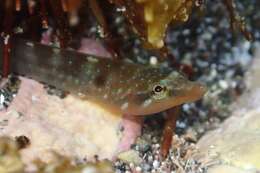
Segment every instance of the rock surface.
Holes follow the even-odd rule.
[[[232,116],[225,121],[219,128],[215,130],[210,132],[206,135],[198,142],[199,154],[196,154],[198,158],[207,164],[211,165],[208,170],[208,173],[249,173],[255,173],[260,171],[260,99],[260,83],[259,79],[260,75],[260,50],[255,54],[257,55],[254,61],[252,69],[248,72],[247,77],[247,83],[249,90],[242,96],[239,99],[233,106],[232,109],[233,109]]]
[[[25,78],[21,78],[21,85],[17,95],[7,110],[2,112],[0,116],[0,122],[7,122],[6,126],[2,126],[2,130],[0,131],[0,135],[16,137],[23,135],[29,138],[31,142],[30,146],[27,148],[22,150],[23,159],[27,162],[38,157],[45,161],[49,161],[50,157],[48,150],[52,150],[61,154],[68,156],[77,157],[82,159],[85,157],[89,158],[97,154],[102,158],[112,158],[120,139],[119,133],[119,127],[121,120],[121,115],[115,115],[110,113],[98,106],[92,103],[78,99],[70,95],[63,99],[61,99],[56,96],[48,95],[44,89],[42,84]]]

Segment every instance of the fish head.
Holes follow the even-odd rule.
[[[198,100],[202,98],[206,91],[206,86],[200,83],[191,81],[187,79],[184,75],[175,71],[172,71],[166,75],[159,74],[152,77],[153,80],[149,80],[142,84],[142,89],[140,89],[136,92],[132,94],[128,101],[128,105],[125,109],[125,113],[135,115],[144,115],[158,113],[166,110],[180,105]],[[159,71],[156,72],[159,73]]]

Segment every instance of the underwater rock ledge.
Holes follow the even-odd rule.
[[[254,60],[252,68],[247,74],[246,81],[248,87],[248,91],[243,94],[236,102],[232,107],[233,111],[232,116],[225,121],[219,128],[213,131],[209,132],[201,138],[197,145],[199,149],[199,154],[196,155],[197,158],[203,162],[207,162],[210,166],[207,172],[210,173],[256,173],[260,171],[260,101],[260,84],[259,80],[260,70],[260,48],[256,53],[256,57]]]

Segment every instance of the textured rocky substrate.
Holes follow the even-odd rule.
[[[197,145],[199,149],[199,154],[196,156],[203,162],[207,162],[210,166],[207,173],[250,173],[256,173],[260,171],[260,101],[260,84],[259,80],[260,72],[260,51],[256,52],[256,57],[254,61],[252,69],[248,72],[246,77],[246,81],[248,88],[247,92],[234,103],[232,107],[232,116],[225,121],[219,128],[211,132],[209,132],[199,141]]]

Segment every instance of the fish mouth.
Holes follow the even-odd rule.
[[[187,96],[191,98],[189,98],[189,102],[192,102],[200,99],[204,96],[207,91],[207,89],[206,85],[199,83],[195,83],[197,84],[193,85],[189,93],[189,96]]]
[[[185,94],[170,98],[170,99],[160,103],[161,104],[161,108],[164,108],[160,111],[162,111],[178,106],[182,105],[182,104],[194,102],[203,98],[203,97],[207,91],[207,89],[206,85],[200,83],[190,82],[189,87],[183,90],[182,93],[186,93]]]

